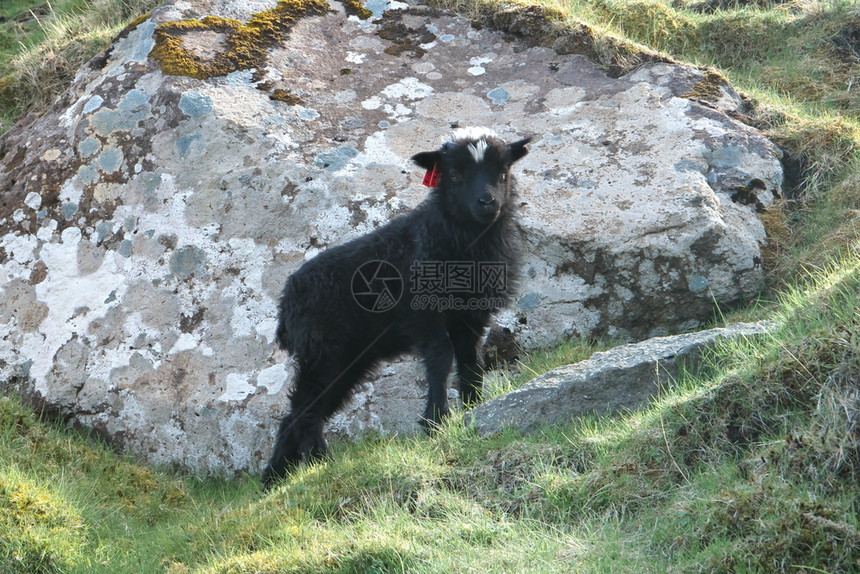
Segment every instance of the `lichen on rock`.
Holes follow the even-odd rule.
[[[301,103],[301,100],[287,91],[287,90],[281,88],[276,88],[268,97],[272,100],[283,102],[289,105],[295,105]]]
[[[330,10],[328,4],[322,0],[279,0],[276,8],[255,14],[246,24],[233,19],[207,15],[201,20],[195,19],[162,23],[155,29],[155,45],[150,56],[158,61],[165,74],[186,76],[198,79],[227,75],[238,70],[259,69],[264,67],[269,49],[283,41],[297,20],[306,16],[323,14]],[[206,58],[186,47],[183,38],[187,35],[202,32],[212,32],[224,35],[225,49]]]
[[[373,12],[367,8],[358,0],[340,0],[347,14],[356,16],[362,20],[367,20],[373,16]]]
[[[725,95],[724,88],[729,86],[728,82],[723,75],[712,69],[706,70],[702,79],[695,84],[689,92],[681,95],[683,97],[708,102],[715,102]]]

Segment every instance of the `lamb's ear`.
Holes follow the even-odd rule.
[[[527,155],[528,149],[524,146],[531,141],[532,137],[528,137],[512,143],[508,146],[511,156],[511,161],[514,162],[518,160]]]
[[[433,151],[431,152],[421,152],[411,157],[412,161],[419,166],[430,171],[441,159],[442,155],[439,151]]]

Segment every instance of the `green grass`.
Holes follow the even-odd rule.
[[[162,2],[158,0],[56,0],[49,2],[34,0],[4,0],[0,5],[0,110],[0,132],[5,132],[22,113],[42,108],[70,84],[77,70],[87,61],[110,43],[113,38],[133,19]]]
[[[829,572],[860,571],[860,180],[857,49],[846,29],[860,26],[857,3],[812,0],[781,3],[762,1],[561,0],[545,4],[558,10],[558,22],[583,22],[596,32],[603,63],[635,62],[634,50],[647,49],[681,61],[715,67],[755,104],[745,119],[785,147],[798,189],[762,216],[769,234],[766,257],[770,288],[753,306],[731,313],[727,320],[772,319],[780,326],[771,336],[725,344],[710,355],[708,369],[684,375],[648,407],[614,418],[588,418],[523,437],[512,431],[482,439],[455,419],[433,438],[366,439],[355,444],[333,444],[333,459],[303,467],[270,494],[261,494],[257,478],[205,479],[143,466],[118,455],[103,443],[44,418],[14,397],[0,398],[0,573],[172,572]],[[12,0],[0,5],[0,122],[4,125],[58,93],[77,68],[145,7],[112,0],[54,2],[34,20],[22,16],[40,3]],[[495,396],[557,365],[583,359],[611,342],[573,341],[558,348],[530,354],[514,373],[496,376],[487,386]],[[497,10],[497,4],[472,0],[455,5],[472,16]]]

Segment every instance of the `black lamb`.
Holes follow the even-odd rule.
[[[413,351],[423,358],[429,391],[421,423],[430,431],[448,414],[446,383],[454,358],[457,362],[460,395],[465,406],[479,402],[482,378],[476,349],[493,312],[508,304],[518,267],[515,221],[516,204],[510,174],[511,165],[527,154],[528,137],[507,145],[489,129],[458,129],[438,150],[415,154],[411,160],[428,171],[424,183],[433,188],[425,201],[412,210],[368,234],[318,254],[288,278],[280,302],[277,340],[293,356],[298,374],[290,395],[291,409],[279,426],[274,452],[262,477],[266,488],[300,462],[326,455],[323,423],[340,408],[356,384],[380,361]]]

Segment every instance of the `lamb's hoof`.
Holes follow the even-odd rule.
[[[264,492],[268,492],[289,475],[298,465],[300,461],[285,458],[269,463],[264,470],[261,477],[262,488]]]
[[[279,481],[283,479],[285,475],[280,475],[273,470],[271,466],[267,466],[263,473],[261,478],[262,488],[263,492],[269,492],[275,485]]]

